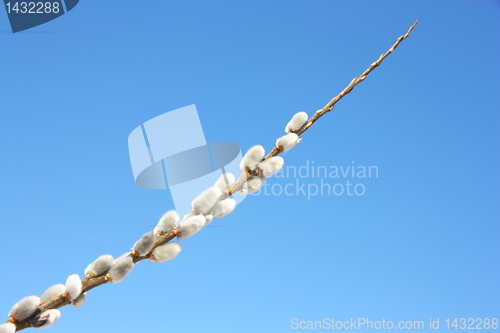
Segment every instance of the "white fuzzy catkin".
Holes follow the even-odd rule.
[[[186,239],[192,236],[196,233],[201,230],[201,229],[204,225],[206,220],[204,216],[200,215],[196,215],[188,218],[180,222],[179,222],[177,227],[179,232],[177,239]]]
[[[170,242],[159,246],[155,248],[149,260],[154,263],[162,263],[173,259],[180,253],[181,249],[181,245],[177,242]]]
[[[205,218],[205,222],[203,226],[204,227],[208,226],[213,220],[213,215],[206,215]]]
[[[140,240],[137,241],[134,245],[133,249],[133,253],[137,256],[144,256],[148,254],[151,250],[154,245],[155,238],[153,230],[143,235]]]
[[[267,178],[273,175],[277,172],[280,171],[283,166],[284,162],[283,158],[279,156],[275,156],[259,163],[258,166],[261,172],[261,176],[264,178]]]
[[[34,318],[31,323],[34,328],[39,329],[45,329],[50,327],[53,326],[56,321],[61,317],[61,313],[59,310],[55,309],[51,309],[46,311],[45,311],[39,315]]]
[[[280,150],[284,153],[288,151],[296,146],[300,143],[302,139],[298,137],[298,135],[294,133],[290,133],[277,139],[277,146],[279,146]]]
[[[215,218],[222,218],[230,214],[235,209],[236,203],[234,199],[230,198],[220,201],[212,208],[211,213]]]
[[[207,214],[213,207],[217,202],[222,193],[219,187],[210,187],[204,191],[193,200],[192,206],[198,213],[203,214]]]
[[[99,276],[106,273],[109,269],[111,266],[113,262],[113,257],[110,255],[103,255],[99,257],[95,261],[90,264],[89,264],[85,270],[85,275],[89,277],[94,277]]]
[[[40,297],[40,304],[43,304],[49,301],[54,299],[59,296],[61,296],[64,292],[65,294],[66,289],[65,285],[61,284],[57,284],[48,288]]]
[[[254,177],[246,182],[246,183],[239,192],[243,195],[250,194],[258,191],[264,185],[265,181],[265,179],[261,177]]]
[[[123,254],[117,258],[115,258],[112,264],[113,265],[119,260],[126,257],[130,257],[130,256],[132,252],[127,252]]]
[[[235,177],[233,174],[229,173],[224,173],[226,174],[221,175],[217,181],[214,185],[214,187],[218,187],[223,192],[227,191],[234,182],[235,181]]]
[[[29,296],[22,299],[13,306],[9,312],[8,316],[20,321],[26,319],[38,310],[40,302],[40,298],[37,296]]]
[[[248,171],[249,170],[253,170],[262,159],[264,157],[265,151],[263,147],[259,145],[258,145],[251,147],[244,156],[241,162],[240,163],[240,169],[244,172]]]
[[[80,278],[78,274],[73,274],[68,277],[66,283],[66,287],[67,299],[71,301],[72,301],[79,297],[82,291],[82,284]]]
[[[0,333],[12,333],[16,332],[16,328],[15,324],[11,323],[12,322],[7,322],[0,325]]]
[[[84,304],[87,298],[87,292],[83,293],[77,298],[73,301],[72,301],[71,305],[76,308],[78,308]]]
[[[308,117],[307,113],[303,112],[297,112],[292,118],[286,126],[285,131],[286,133],[295,132],[299,129],[307,122],[308,118]]]
[[[107,275],[111,284],[115,284],[121,282],[133,269],[135,265],[132,258],[127,254],[125,254],[114,260],[113,266],[110,269]]]
[[[157,225],[154,230],[154,234],[156,235],[163,234],[167,232],[172,228],[173,228],[178,221],[179,221],[179,217],[178,213],[174,210],[169,210],[171,211],[166,212],[160,219]]]

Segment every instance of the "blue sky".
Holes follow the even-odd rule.
[[[285,155],[285,166],[300,168],[308,163],[328,167],[377,166],[378,178],[271,178],[269,185],[305,184],[363,184],[364,195],[261,195],[249,197],[229,216],[182,243],[184,249],[174,261],[159,265],[141,262],[123,282],[90,291],[85,305],[77,310],[66,306],[52,332],[126,331],[173,332],[289,332],[292,318],[302,321],[358,319],[426,322],[439,318],[443,331],[446,318],[500,318],[499,224],[499,58],[500,4],[495,1],[315,1],[153,2],[125,1],[82,1],[67,15],[25,32],[11,34],[6,12],[0,13],[0,176],[0,241],[3,251],[0,261],[0,312],[6,317],[11,306],[23,296],[37,294],[75,273],[82,274],[87,265],[101,254],[121,255],[157,223],[160,216],[174,206],[169,192],[141,189],[134,183],[126,140],[132,130],[149,119],[184,106],[196,104],[207,142],[236,142],[244,151],[257,143],[270,150],[295,111],[315,112],[329,101],[404,34],[417,17],[420,21],[408,39],[327,115],[306,132],[299,146]]]

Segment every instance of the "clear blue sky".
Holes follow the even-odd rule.
[[[301,144],[285,156],[285,166],[319,165],[328,167],[377,166],[379,176],[365,179],[350,176],[321,179],[327,184],[363,183],[364,195],[261,195],[247,198],[231,215],[183,242],[183,252],[173,261],[159,265],[142,262],[121,284],[104,286],[90,292],[83,308],[63,307],[62,317],[50,332],[289,332],[292,320],[357,319],[408,321],[440,319],[442,331],[447,318],[500,318],[499,172],[500,5],[498,1],[289,1],[186,2],[160,1],[81,1],[69,14],[23,33],[11,34],[6,13],[0,9],[0,219],[0,311],[6,321],[9,308],[22,297],[41,293],[54,283],[64,283],[68,275],[82,272],[100,254],[122,255],[173,206],[169,192],[141,189],[134,182],[127,147],[128,134],[140,124],[160,114],[195,103],[208,141],[234,142],[245,150],[258,143],[270,150],[295,111],[315,112],[389,48],[418,17],[419,22],[409,38],[360,85],[306,133]],[[296,177],[270,179],[268,184],[296,184]],[[321,178],[300,179],[301,184],[320,184]]]

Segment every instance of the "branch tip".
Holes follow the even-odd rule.
[[[412,26],[411,26],[407,32],[403,37],[403,38],[407,38],[408,37],[410,33],[416,25],[418,22],[418,17]]]

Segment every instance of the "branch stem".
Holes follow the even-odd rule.
[[[321,117],[332,110],[336,103],[353,90],[354,87],[365,79],[370,72],[381,64],[381,63],[388,55],[392,53],[401,42],[408,37],[418,21],[417,19],[414,24],[409,29],[406,34],[399,37],[394,45],[386,52],[381,55],[378,60],[371,64],[360,76],[353,79],[345,89],[332,99],[321,109],[315,112],[313,116],[295,133],[300,136],[306,131]],[[30,320],[34,318],[37,314],[46,310],[59,308],[72,303],[61,295],[52,300],[41,305],[39,311],[26,320],[15,322],[17,332],[26,328],[31,327]],[[225,199],[242,188],[248,180],[258,175],[253,170],[243,173],[239,177],[228,190],[221,195],[220,200]],[[82,293],[89,291],[99,286],[108,283],[105,275],[91,278],[86,277],[82,281]],[[168,242],[177,236],[178,230],[174,227],[165,234],[160,236],[155,237],[155,243],[150,253],[157,247]],[[279,155],[281,151],[275,146],[263,160]],[[132,256],[134,263],[150,258],[148,254],[147,256],[139,257]],[[189,216],[195,215],[192,211]]]

